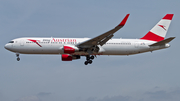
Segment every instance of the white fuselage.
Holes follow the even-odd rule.
[[[25,38],[18,38],[13,40],[5,45],[5,48],[11,51],[16,53],[27,54],[65,54],[62,49],[63,46],[66,45],[75,45],[79,43],[83,42],[89,39],[90,38],[42,38],[29,37]],[[139,39],[111,39],[102,46],[98,46],[100,47],[100,49],[98,53],[94,53],[93,55],[128,55],[141,53],[145,52],[152,51],[169,47],[169,44],[167,44],[160,46],[148,46],[154,43],[156,43],[156,41],[152,41]],[[86,52],[75,52],[70,55],[88,55],[88,53]],[[31,41],[34,40],[36,41]]]

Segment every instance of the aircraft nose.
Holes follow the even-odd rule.
[[[5,49],[10,50],[11,46],[12,45],[6,44],[4,47]]]

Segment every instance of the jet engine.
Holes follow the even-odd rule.
[[[80,59],[80,56],[78,55],[72,55],[66,54],[62,54],[62,61],[71,61],[76,59]]]
[[[75,47],[77,46],[70,45],[66,45],[62,47],[64,48],[63,49],[64,53],[68,53],[69,54],[79,51],[79,48]]]

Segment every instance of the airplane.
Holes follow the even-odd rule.
[[[85,55],[86,59],[84,63],[86,65],[91,64],[93,59],[98,55],[130,55],[153,51],[163,49],[171,47],[170,46],[169,42],[173,40],[176,37],[172,37],[165,39],[166,34],[174,14],[167,14],[149,31],[146,35],[139,39],[121,39],[123,38],[117,39],[112,39],[112,36],[113,38],[115,32],[116,32],[124,26],[130,14],[127,14],[121,22],[114,28],[100,35],[93,38],[56,38],[52,37],[48,38],[29,37],[17,38],[12,40],[4,46],[5,48],[6,49],[12,52],[16,53],[17,61],[20,61],[19,54],[61,54],[62,61],[70,61],[78,59],[82,58],[80,57]]]

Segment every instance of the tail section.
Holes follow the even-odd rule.
[[[143,37],[140,39],[155,41],[159,42],[160,41],[164,40],[165,37],[167,32],[172,19],[174,14],[166,14],[152,29]]]

